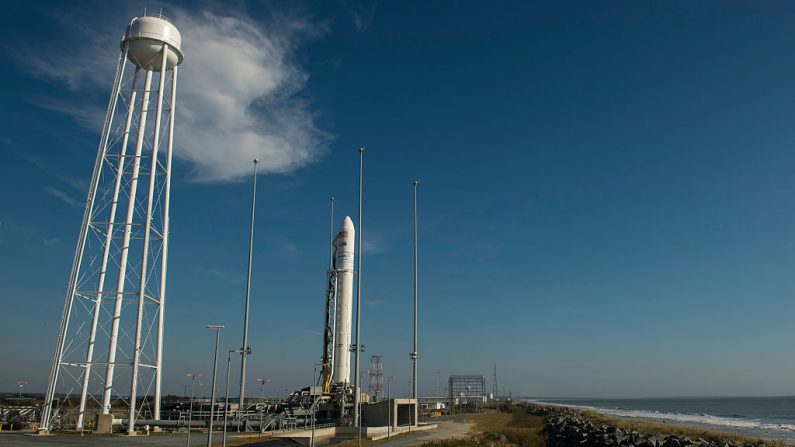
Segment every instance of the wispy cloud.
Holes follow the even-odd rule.
[[[196,270],[200,273],[211,276],[226,283],[235,285],[242,284],[243,280],[241,276],[235,274],[229,273],[219,269],[213,268],[197,268]]]
[[[186,60],[181,68],[177,97],[175,156],[193,162],[193,179],[200,181],[231,181],[250,175],[250,160],[261,157],[260,173],[290,173],[318,160],[327,150],[333,135],[320,129],[305,90],[309,75],[297,60],[296,53],[303,42],[322,33],[324,28],[299,17],[277,14],[267,23],[258,23],[245,16],[226,11],[223,15],[208,10],[190,11],[176,7],[167,7],[183,37]],[[107,93],[118,55],[118,39],[127,19],[141,11],[107,9],[105,13],[53,15],[64,29],[57,41],[25,46],[18,52],[18,58],[34,74],[42,78],[59,82],[74,94],[67,98],[37,98],[32,101],[40,106],[72,117],[89,129],[100,130],[106,99],[95,92]],[[71,47],[75,51],[63,52],[64,45]]]
[[[43,191],[52,196],[67,204],[76,208],[82,208],[84,204],[74,199],[69,195],[61,190],[50,186],[43,186],[42,189]]]
[[[377,7],[376,1],[368,4],[366,3],[358,4],[353,7],[352,15],[356,29],[360,32],[364,32],[369,28],[373,21]]]
[[[363,254],[379,254],[391,250],[393,243],[393,239],[387,235],[377,232],[369,231],[365,231],[362,242],[363,248]]]
[[[378,299],[371,300],[365,299],[365,304],[367,308],[376,308],[382,306],[382,305],[387,303],[387,301],[386,300]]]
[[[272,247],[278,253],[293,257],[301,256],[302,252],[292,240],[284,236],[266,235],[264,238],[266,244]]]
[[[43,246],[44,245],[50,247],[57,245],[60,241],[61,239],[57,237],[52,237],[54,238],[46,238],[42,239]]]
[[[12,245],[16,243],[25,242],[31,239],[35,233],[31,226],[16,221],[12,218],[6,217],[0,217],[0,246],[5,246]]]
[[[25,152],[20,151],[16,153],[19,157],[50,176],[55,178],[61,181],[75,189],[82,192],[86,191],[88,187],[88,181],[80,178],[64,174],[49,166],[41,157]]]
[[[99,106],[95,104],[76,103],[68,99],[64,99],[45,96],[37,96],[29,99],[30,102],[42,108],[56,112],[70,117],[76,121],[79,125],[91,130],[96,130],[100,129],[104,118],[105,111]]]

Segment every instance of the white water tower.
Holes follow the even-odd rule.
[[[135,420],[142,417],[142,409],[151,408],[150,418],[160,419],[164,316],[169,222],[169,205],[178,65],[183,61],[180,32],[166,17],[146,14],[131,20],[120,46],[121,50],[102,131],[72,266],[46,394],[40,429],[45,432],[57,427],[82,430],[87,417],[121,410],[129,413],[128,432],[134,432]],[[77,407],[63,403],[79,402]],[[145,401],[153,393],[153,402]]]

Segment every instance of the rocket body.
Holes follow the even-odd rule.
[[[339,383],[350,383],[350,351],[352,327],[352,299],[354,264],[355,230],[351,219],[346,215],[336,239],[337,298],[335,313],[334,362],[333,381]]]

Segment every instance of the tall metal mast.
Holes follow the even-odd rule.
[[[418,297],[418,234],[417,211],[417,187],[420,181],[416,180],[412,183],[413,191],[413,224],[414,242],[413,244],[414,260],[413,264],[414,268],[414,276],[413,311],[413,351],[409,354],[413,364],[413,381],[412,398],[415,399],[415,411],[413,423],[416,425],[418,419],[417,394],[417,367],[418,353],[417,349]]]
[[[241,349],[241,373],[239,399],[239,411],[244,411],[246,374],[246,362],[247,356],[251,354],[251,350],[247,344],[250,297],[250,293],[252,266],[254,229],[256,200],[257,169],[260,159],[253,159],[254,168],[254,172],[252,192],[252,200],[249,249],[246,292],[244,316],[244,320],[243,341]]]
[[[361,327],[360,323],[361,315],[361,287],[362,265],[362,236],[363,232],[362,217],[363,191],[363,156],[365,148],[360,146],[359,151],[360,158],[359,175],[359,192],[358,215],[358,245],[356,249],[358,257],[356,268],[357,291],[356,298],[356,342],[353,347],[355,351],[355,355],[354,359],[355,365],[354,382],[354,426],[359,426],[360,404],[360,362],[361,340]]]

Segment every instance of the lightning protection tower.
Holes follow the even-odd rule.
[[[180,32],[166,17],[146,14],[131,20],[121,41],[117,68],[106,113],[71,270],[46,393],[41,423],[42,432],[58,428],[83,428],[86,419],[98,413],[128,415],[128,432],[133,433],[137,417],[160,419],[164,316],[169,218],[169,201],[177,76],[177,67],[183,60]]]

